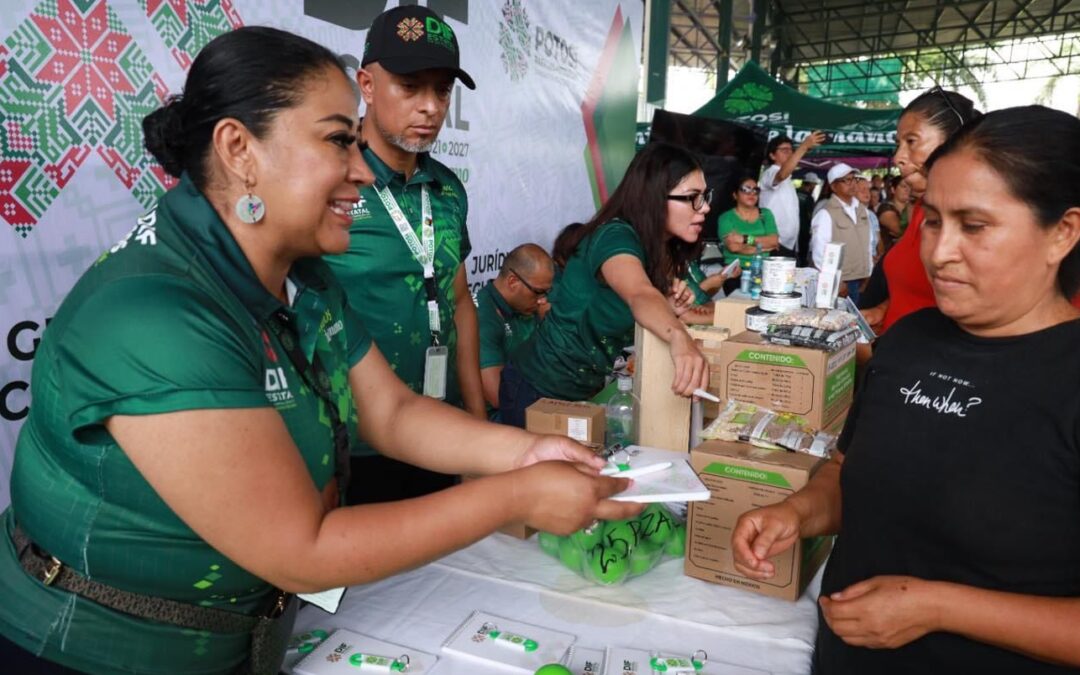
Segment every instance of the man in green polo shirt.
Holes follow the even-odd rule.
[[[360,315],[396,374],[415,392],[439,396],[477,416],[486,417],[479,370],[477,320],[463,263],[471,250],[466,224],[468,205],[464,187],[451,170],[428,155],[446,118],[455,77],[472,90],[476,84],[459,66],[459,45],[451,27],[429,9],[412,5],[393,8],[377,17],[368,33],[357,81],[366,105],[361,138],[367,147],[362,154],[376,176],[376,184],[361,189],[361,200],[353,210],[349,251],[326,259],[345,287],[350,304]],[[346,500],[350,503],[393,500],[425,494],[449,486],[453,479],[379,457],[371,447],[359,442],[353,448],[352,485]]]
[[[523,244],[512,250],[507,256],[497,277],[489,282],[477,293],[480,345],[480,365],[484,396],[491,409],[491,418],[497,421],[495,414],[499,404],[498,393],[502,370],[512,352],[532,334],[537,322],[537,314],[546,303],[554,278],[554,264],[550,255],[541,247],[535,244]]]

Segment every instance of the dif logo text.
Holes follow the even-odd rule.
[[[6,334],[5,344],[9,355],[17,361],[29,362],[34,359],[40,340],[41,333],[52,317],[46,319],[43,325],[31,320],[20,321],[9,328]],[[29,410],[29,382],[21,380],[13,380],[0,385],[0,418],[9,421],[17,421],[26,417]]]

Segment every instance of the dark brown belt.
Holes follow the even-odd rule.
[[[42,550],[28,538],[19,526],[15,525],[12,538],[20,564],[27,573],[44,585],[63,589],[111,609],[137,617],[195,630],[223,633],[251,633],[262,618],[275,618],[281,615],[289,598],[288,594],[278,591],[268,610],[258,617],[122,590],[88,578]]]

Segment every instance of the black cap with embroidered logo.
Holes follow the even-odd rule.
[[[403,75],[430,69],[446,69],[452,71],[461,82],[470,89],[475,89],[475,82],[460,66],[460,55],[457,39],[451,27],[429,8],[413,5],[406,5],[387,10],[375,18],[367,35],[361,67],[376,61],[389,72]]]

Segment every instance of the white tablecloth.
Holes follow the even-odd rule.
[[[437,562],[376,583],[349,588],[335,616],[309,605],[300,612],[296,632],[339,627],[441,656],[434,672],[440,675],[482,675],[475,664],[440,655],[440,645],[474,609],[578,635],[577,645],[585,647],[625,646],[683,655],[704,648],[711,659],[783,675],[808,674],[817,622],[815,604],[820,584],[820,572],[797,604],[684,577],[682,559],[666,561],[648,573],[615,587],[600,587],[576,575],[540,551],[535,539],[520,541],[498,533]],[[712,667],[706,672],[721,674],[724,669]]]

